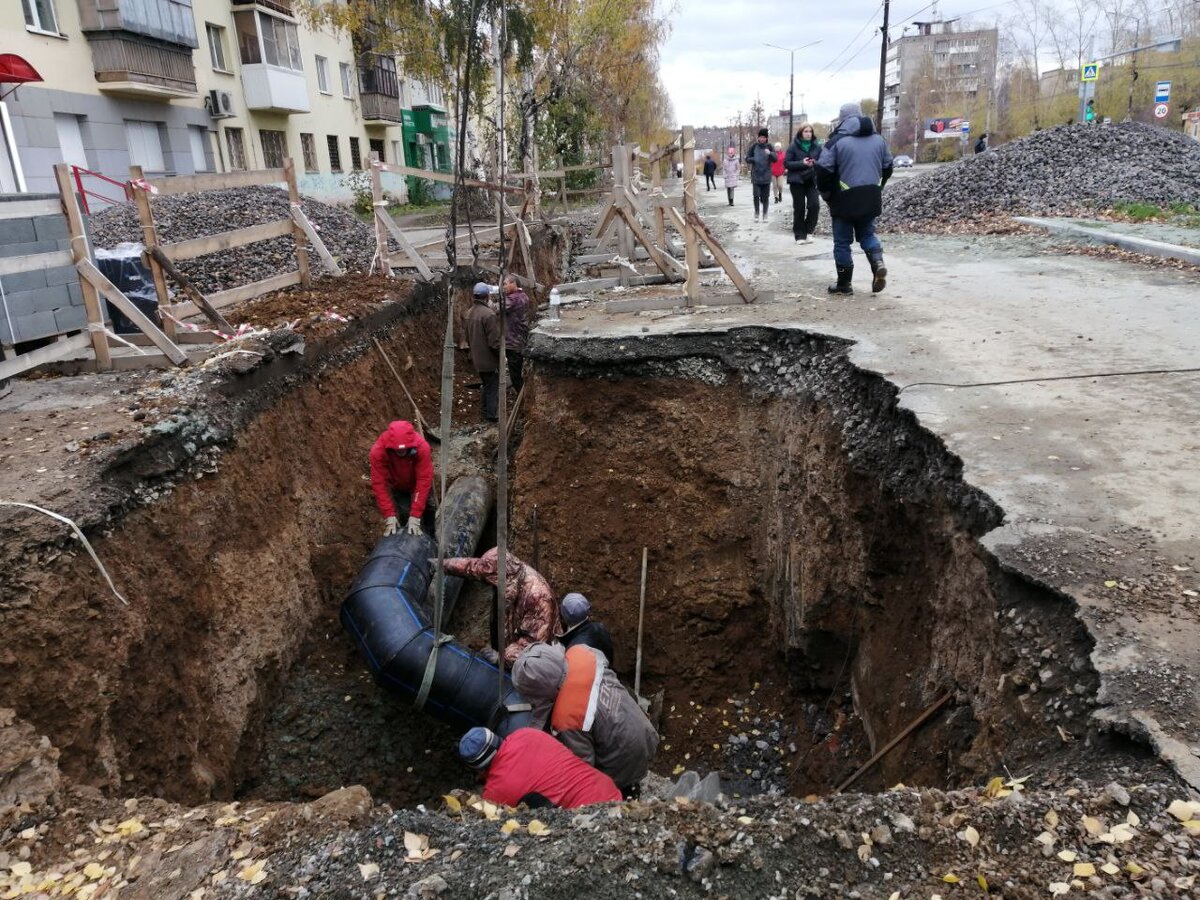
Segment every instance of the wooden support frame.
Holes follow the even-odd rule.
[[[691,226],[691,230],[708,248],[714,258],[734,283],[745,302],[749,303],[754,301],[757,297],[757,292],[748,282],[720,244],[697,213],[693,211],[687,214],[687,222]]]
[[[134,187],[153,194],[164,196],[261,185],[281,184],[287,182],[286,165],[285,159],[285,168],[240,171],[236,172],[201,174],[186,176],[173,176],[151,179],[145,179],[144,173],[139,175],[140,184],[135,183]],[[131,172],[135,168],[141,173],[142,167],[131,167]]]
[[[384,236],[381,243],[382,250],[381,256],[387,274],[391,274],[392,264],[387,244],[388,234],[394,239],[412,266],[417,269],[423,279],[427,281],[433,281],[432,271],[420,254],[392,217],[382,207],[375,207],[375,222],[377,231],[382,228]]]
[[[260,241],[291,235],[293,226],[289,220],[281,219],[275,221],[168,244],[157,245],[164,256],[173,262],[177,262],[231,249]]]
[[[377,152],[371,151],[370,173],[372,192],[372,208],[374,212],[373,225],[377,245],[376,258],[379,262],[381,274],[391,277],[392,271],[388,241],[388,233],[385,227],[386,201],[383,196],[380,161]]]
[[[695,144],[694,127],[685,125],[681,130],[680,145],[684,170],[683,196],[684,200],[684,218],[687,222],[690,215],[696,214],[695,181]],[[699,240],[694,228],[689,227],[684,229],[685,253],[685,263],[688,271],[685,287],[685,292],[689,306],[694,304],[699,298]]]
[[[93,337],[98,333],[103,340],[104,332],[84,332],[65,337],[43,347],[0,361],[0,382],[45,364],[62,360],[94,349]]]
[[[195,286],[188,277],[178,270],[167,256],[162,246],[154,246],[147,249],[148,254],[160,264],[164,270],[184,291],[196,306],[221,333],[231,335],[235,334],[235,330],[231,325],[211,304],[208,300]],[[188,332],[177,332],[175,336],[176,340],[183,334]]]
[[[86,281],[90,282],[95,289],[135,324],[171,362],[178,366],[186,366],[189,361],[187,355],[107,278],[95,266],[90,260],[85,259],[76,262],[76,268]],[[105,339],[107,347],[107,335],[101,335]]]
[[[293,220],[292,232],[294,240],[298,271],[300,275],[300,284],[303,289],[311,289],[311,276],[307,250],[305,244],[305,234],[303,228]],[[284,159],[284,168],[290,205],[292,209],[298,209],[300,205],[300,196],[296,177],[294,160],[290,157]]]
[[[423,178],[429,180],[453,185],[458,183],[455,177],[451,174],[379,162],[378,166],[379,170],[401,175]],[[512,187],[465,177],[461,183],[467,187],[473,187],[487,190],[519,194],[526,194],[525,187]]]
[[[291,203],[290,208],[292,220],[301,230],[329,273],[336,277],[342,276],[343,272],[308,218],[299,203]]]
[[[71,184],[69,168],[65,163],[55,164],[54,172],[62,203],[60,210],[66,214],[72,260],[76,265],[83,261],[90,261],[88,244],[78,200]],[[111,356],[104,331],[104,313],[95,287],[85,279],[81,278],[81,288],[89,330],[90,341],[95,357],[97,371],[104,371],[111,368]]]
[[[159,244],[150,198],[152,189],[164,190],[160,186],[146,179],[142,167],[135,165],[130,167],[130,176],[133,198],[142,230],[142,243],[148,250]],[[164,272],[159,262],[151,256],[148,262],[155,290],[158,306],[164,308],[170,305],[171,301]],[[173,335],[176,326],[173,320],[168,319],[164,321],[164,329],[168,335]],[[198,176],[190,176],[193,180]]]

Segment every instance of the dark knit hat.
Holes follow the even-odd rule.
[[[769,130],[765,127],[758,130],[758,137],[769,137]]]

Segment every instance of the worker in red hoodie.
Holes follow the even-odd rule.
[[[487,772],[483,795],[485,799],[511,807],[523,802],[532,807],[550,806],[571,809],[592,804],[621,801],[623,795],[611,778],[579,758],[547,732],[531,728],[520,728],[503,740],[488,728],[474,727],[459,740],[459,755],[472,768]]]
[[[425,532],[434,536],[436,503],[432,495],[434,472],[431,448],[411,422],[400,420],[391,422],[374,443],[369,454],[372,486],[379,511],[385,520],[384,536],[394,535],[398,529],[398,511],[402,508],[407,510],[406,532],[412,535],[421,534],[423,521]]]

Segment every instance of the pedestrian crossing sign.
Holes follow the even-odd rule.
[[[1093,82],[1098,80],[1098,76],[1099,64],[1094,63],[1090,64],[1086,64],[1081,67],[1081,71],[1080,80],[1084,82]]]

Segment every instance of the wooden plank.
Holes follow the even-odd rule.
[[[191,259],[216,252],[223,251],[261,241],[290,235],[292,231],[292,221],[281,219],[261,224],[169,244],[160,244],[160,248],[166,257],[173,262]]]
[[[695,182],[695,146],[694,127],[685,125],[681,130],[680,143],[684,173],[683,197],[684,201],[684,220],[690,224],[690,217],[696,213]],[[685,262],[688,272],[685,287],[685,292],[690,306],[699,299],[699,238],[694,228],[688,226],[683,233],[685,244]]]
[[[67,250],[60,250],[28,255],[0,258],[0,276],[31,272],[72,265],[74,261],[71,252]]]
[[[342,276],[342,271],[299,204],[292,204],[291,209],[292,218],[302,231],[318,255],[326,269],[330,274],[336,277]]]
[[[186,275],[180,272],[165,255],[161,247],[153,246],[146,250],[151,258],[158,262],[162,267],[183,290],[196,306],[222,334],[233,335],[235,330],[228,321],[224,319]]]
[[[386,214],[387,203],[383,196],[380,162],[377,151],[372,151],[371,156],[370,176],[372,191],[373,227],[377,248],[370,268],[373,273],[375,260],[379,260],[380,272],[385,276],[391,276],[391,263],[388,245],[387,232],[379,213]]]
[[[293,235],[295,246],[295,250],[301,286],[306,289],[311,288],[311,276],[307,249],[305,243],[305,232],[293,221]],[[295,169],[294,160],[289,156],[284,159],[284,169],[289,197],[289,201],[292,208],[298,208],[300,204],[300,197]]]
[[[89,282],[111,303],[151,339],[155,346],[177,365],[182,366],[187,365],[188,359],[185,353],[134,304],[118,289],[88,260],[81,260],[75,265],[79,272]]]
[[[85,331],[28,352],[0,361],[0,381],[12,377],[44,364],[57,361],[86,351],[92,347],[92,335]]]
[[[40,199],[38,200],[22,200],[0,203],[0,220],[38,216],[62,214],[63,210],[61,202],[55,199]]]
[[[591,240],[598,241],[602,239],[613,217],[612,208],[613,202],[611,196],[601,208],[597,224],[587,238]]]
[[[563,284],[557,286],[561,294],[579,293],[589,291],[598,291],[620,286],[620,279],[616,277],[603,278],[584,280]],[[659,274],[650,274],[652,275],[630,276],[629,281],[629,286],[645,286],[666,284],[668,280],[666,276]]]
[[[157,190],[157,195],[165,196],[185,193],[236,188],[258,185],[274,185],[286,182],[285,168],[250,170],[226,173],[214,173],[178,176],[169,176],[146,180],[143,174],[131,180],[137,181],[141,179]]]
[[[64,162],[54,166],[55,179],[60,193],[59,209],[66,213],[72,260],[76,263],[89,260],[89,247],[79,203],[71,183],[69,168]],[[89,330],[89,335],[98,371],[104,371],[110,368],[111,355],[103,332],[104,314],[96,289],[84,278],[80,282]]]
[[[746,302],[753,302],[756,298],[756,291],[747,281],[724,249],[712,234],[696,212],[690,212],[687,217],[689,223],[693,226],[692,231],[706,244],[716,260],[729,276]]]
[[[395,241],[399,246],[407,261],[407,265],[415,268],[427,282],[433,279],[432,271],[398,225],[384,209],[376,207],[375,212],[376,220]],[[384,256],[390,267],[391,261],[387,254],[385,243],[384,247],[385,251]]]
[[[300,284],[300,272],[296,270],[213,294],[209,296],[209,301],[215,308],[219,309],[241,301],[250,299]]]
[[[429,180],[453,185],[458,183],[454,175],[450,174],[385,163],[378,163],[379,170],[397,174],[422,178]],[[501,185],[470,178],[464,178],[462,182],[466,187],[475,187],[493,191],[500,191],[509,193],[524,194],[524,187],[513,187]]]
[[[498,226],[490,226],[482,229],[475,229],[473,233],[476,240],[498,236],[500,230]],[[433,240],[414,245],[414,250],[425,251],[434,248],[442,247],[446,244],[443,236]],[[472,238],[472,231],[464,230],[456,236],[456,243]],[[507,231],[516,227],[515,222],[508,222],[503,227]]]
[[[210,331],[190,331],[184,330],[177,333],[174,340],[177,345],[208,345],[220,342],[222,338]],[[111,335],[107,336],[109,344],[113,349],[131,344],[141,347],[151,347],[155,346],[150,337],[141,333],[132,333],[130,334],[121,334],[118,339]]]
[[[626,206],[617,207],[617,212],[624,220],[633,237],[639,241],[649,254],[650,258],[663,274],[673,281],[677,279],[676,271],[669,266],[664,255],[646,234],[637,220]],[[631,262],[635,255],[631,250],[629,258]]]
[[[150,198],[150,191],[135,186],[131,191],[138,214],[143,233],[142,242],[147,250],[159,244]],[[169,305],[171,301],[162,267],[158,261],[151,256],[148,260],[155,288],[159,308]],[[141,166],[130,166],[130,183],[141,184],[145,182],[144,171]],[[168,335],[173,335],[175,330],[175,322],[169,319],[164,319],[164,329]]]

